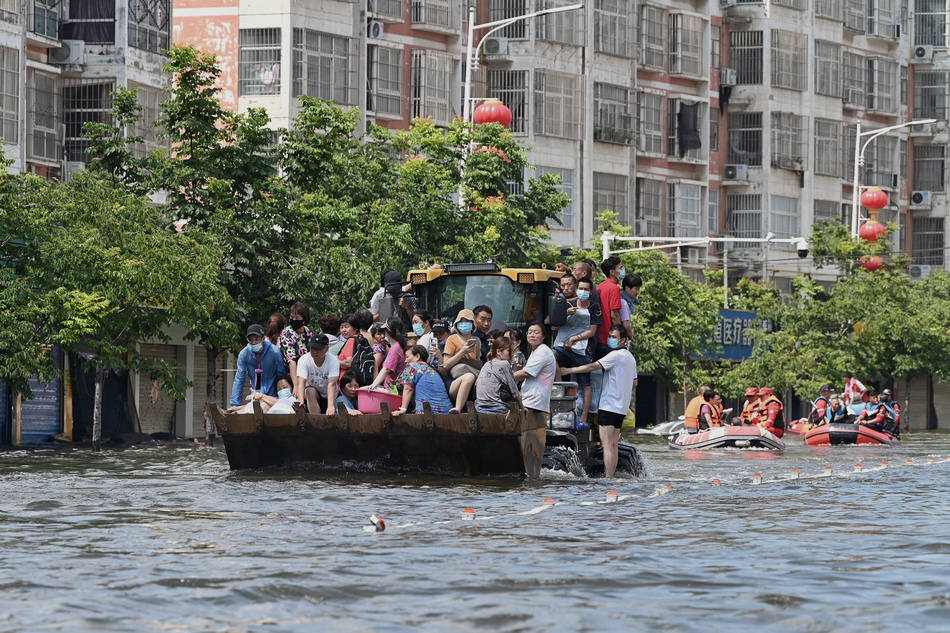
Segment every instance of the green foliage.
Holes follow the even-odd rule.
[[[888,236],[870,243],[860,238],[852,238],[849,227],[837,222],[828,220],[814,224],[809,244],[809,249],[816,267],[820,268],[829,266],[836,267],[845,274],[852,274],[862,269],[861,257],[875,255],[887,258],[891,251],[890,236],[895,233],[896,227],[892,224],[887,225]],[[898,269],[906,267],[907,263],[904,258],[894,258],[889,266]]]

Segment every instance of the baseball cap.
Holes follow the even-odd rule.
[[[259,324],[252,324],[247,328],[246,335],[248,337],[255,335],[263,337],[264,335],[264,331],[263,327]]]
[[[401,288],[404,282],[402,276],[396,272],[391,270],[383,274],[383,285],[387,292]]]
[[[319,334],[311,338],[309,344],[309,348],[318,350],[327,348],[329,343],[328,337],[324,334]]]
[[[831,390],[831,386],[827,384],[824,385],[823,384],[819,390],[821,392],[828,390]]]
[[[445,320],[437,320],[432,323],[431,328],[432,332],[448,332],[450,328],[449,323]]]

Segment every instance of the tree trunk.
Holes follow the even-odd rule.
[[[102,392],[105,374],[105,368],[96,366],[95,375],[94,408],[93,412],[92,435],[93,450],[97,452],[101,450],[102,416]]]
[[[217,381],[217,370],[216,363],[218,354],[217,350],[208,348],[206,356],[207,362],[206,401],[204,408],[205,442],[206,446],[213,446],[215,437],[215,429],[211,414],[211,407],[217,403],[216,385]]]

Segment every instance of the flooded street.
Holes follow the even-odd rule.
[[[81,449],[0,452],[0,631],[559,631],[563,630],[758,631],[947,631],[950,622],[950,435],[917,433],[895,448],[812,448],[789,436],[784,454],[730,451],[687,453],[668,449],[663,439],[636,438],[651,472],[646,480],[549,479],[533,482],[354,475],[323,478],[304,473],[231,473],[222,448],[158,446],[91,453]],[[363,531],[373,512],[385,518],[388,529],[380,534]],[[476,521],[460,519],[464,507],[476,509]],[[602,503],[608,490],[619,492],[618,503]],[[802,478],[776,483],[797,468]],[[762,473],[763,484],[752,486],[753,473]]]

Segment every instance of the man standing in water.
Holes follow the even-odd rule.
[[[624,326],[618,323],[612,326],[608,332],[607,345],[611,351],[597,361],[578,367],[561,369],[562,375],[587,373],[604,369],[603,387],[599,404],[598,421],[600,437],[604,455],[605,477],[610,478],[614,477],[619,455],[619,445],[621,428],[631,400],[632,388],[636,386],[638,381],[636,361],[627,348],[629,342]]]

